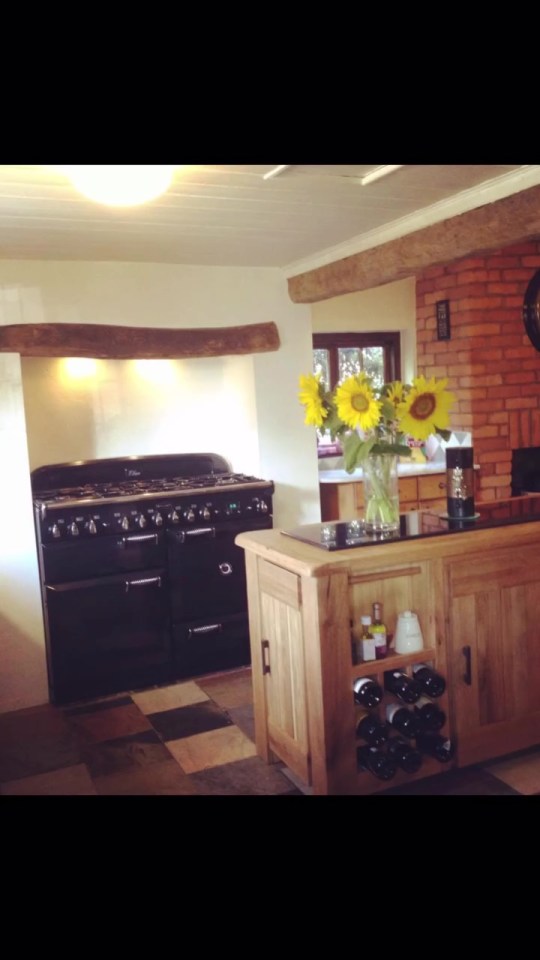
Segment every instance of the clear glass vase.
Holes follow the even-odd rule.
[[[366,534],[388,534],[400,530],[400,520],[399,492],[397,468],[398,460],[397,455],[387,454],[370,454],[362,465],[365,503],[364,510],[364,525]]]

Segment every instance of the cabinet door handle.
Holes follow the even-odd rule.
[[[465,672],[463,676],[464,682],[468,685],[472,685],[471,658],[471,649],[470,645],[462,647],[462,652],[465,658]]]
[[[269,640],[261,640],[262,654],[262,661],[263,667],[262,671],[263,675],[271,672],[270,668],[269,657]],[[268,656],[266,655],[268,650]]]
[[[438,485],[439,489],[443,490],[446,489],[447,485],[446,482],[441,481]]]

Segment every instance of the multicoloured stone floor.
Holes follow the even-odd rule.
[[[0,795],[200,795],[302,795],[283,764],[267,765],[255,754],[251,670],[245,669],[139,692],[134,692],[66,707],[43,706],[0,715]],[[478,768],[455,771],[385,791],[383,795],[520,795],[540,793],[540,748]]]

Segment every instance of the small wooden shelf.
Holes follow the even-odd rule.
[[[383,659],[362,662],[351,666],[353,680],[363,676],[372,676],[376,674],[381,674],[396,669],[400,669],[416,663],[429,662],[435,661],[436,657],[436,650],[433,648],[426,648],[416,653],[400,655],[396,654],[392,654]]]

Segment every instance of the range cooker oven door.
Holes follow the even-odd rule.
[[[249,525],[240,518],[217,526],[167,531],[173,640],[174,670],[176,678],[184,678],[249,665],[251,661],[247,605],[247,595],[244,550],[234,543],[235,536]],[[272,519],[250,520],[249,529],[259,529],[271,527]]]
[[[171,644],[170,621],[167,597],[167,577],[165,567],[83,581],[45,585],[45,598],[47,650],[50,689],[52,702],[61,703],[118,692],[167,681],[171,676]]]
[[[247,614],[238,614],[232,616],[204,618],[186,623],[181,623],[173,625],[173,642],[174,674],[177,679],[198,676],[218,671],[250,665],[250,646],[248,620]]]
[[[246,529],[246,524],[239,521],[226,522],[220,526],[167,531],[172,622],[197,620],[204,617],[222,616],[247,612],[247,595],[244,550],[233,543],[237,533]],[[261,520],[260,524],[250,523],[250,529],[268,527],[271,523]]]
[[[163,532],[150,532],[148,533],[115,534],[94,538],[86,537],[81,542],[77,540],[42,544],[43,579],[47,584],[89,579],[94,577],[136,570],[144,570],[165,566],[166,554],[165,538]]]

